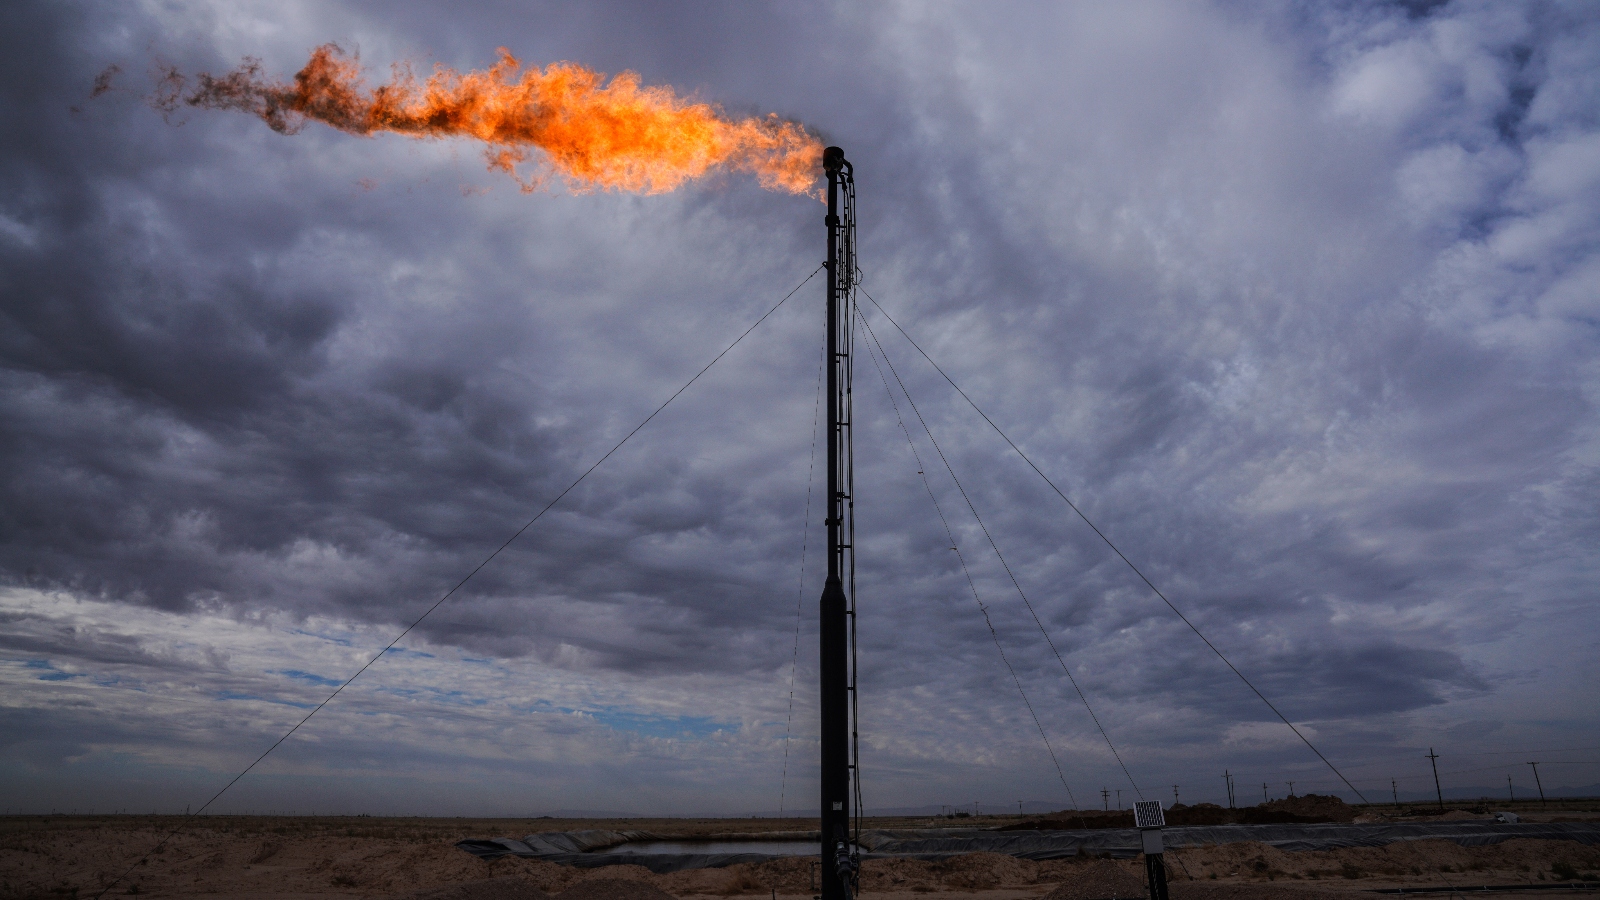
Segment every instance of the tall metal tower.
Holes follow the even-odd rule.
[[[827,407],[828,429],[827,489],[828,573],[820,601],[821,900],[848,900],[856,892],[857,853],[851,831],[852,811],[859,801],[855,722],[854,608],[855,586],[853,543],[852,335],[854,290],[857,282],[853,169],[839,147],[827,147],[822,160],[828,180],[827,245]]]

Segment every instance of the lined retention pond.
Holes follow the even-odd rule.
[[[818,841],[751,841],[655,841],[623,843],[591,852],[596,854],[673,855],[685,855],[760,854],[772,856],[806,856],[819,854]]]

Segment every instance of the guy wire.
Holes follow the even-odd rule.
[[[1365,803],[1369,803],[1362,792],[1358,789],[1264,695],[1153,583],[1067,496],[953,380],[872,296],[864,290],[860,291],[929,363],[1079,517],[1212,651],[1337,777]]]
[[[197,809],[189,813],[167,832],[153,849],[111,881],[94,897],[99,900],[137,868],[147,862],[150,854],[158,853],[192,818],[198,816],[334,699],[347,687],[395,646],[560,501],[736,346],[825,268],[825,263],[814,269],[802,282],[782,298],[612,447],[428,608],[387,645],[370,659],[253,761]]]
[[[784,749],[783,773],[780,790],[780,818],[783,812],[786,795],[786,780],[792,722],[794,691],[802,616],[809,532],[809,515],[811,503],[817,430],[820,406],[823,366],[826,356],[826,345],[824,344],[819,356],[810,453],[808,464],[808,473],[802,541],[802,556],[798,581],[794,641],[793,645]]]
[[[1078,808],[1077,802],[1039,718],[1001,644],[986,607],[980,596],[952,530],[932,489],[923,463],[900,413],[898,405],[871,345],[868,345],[868,352],[874,363],[903,433],[907,440],[926,490],[947,535],[951,548],[956,554],[970,590],[991,633],[992,639],[1032,718],[1074,809]]]
[[[929,426],[866,318],[863,314],[861,320],[884,363],[893,375],[955,485],[1048,645],[1114,757],[1141,801],[1143,794],[1087,699],[1086,695],[1071,672],[1002,553],[939,444],[932,434]]]

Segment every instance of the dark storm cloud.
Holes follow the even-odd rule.
[[[1517,721],[1530,744],[1594,727],[1565,701],[1589,679],[1576,622],[1592,622],[1596,500],[1593,351],[1596,23],[1579,9],[1372,3],[1244,16],[1205,7],[821,10],[758,5],[517,7],[347,4],[303,9],[270,30],[256,8],[11,5],[2,14],[5,133],[0,138],[0,567],[13,590],[0,632],[23,726],[91,774],[104,754],[206,746],[198,767],[221,771],[427,607],[816,265],[821,207],[726,177],[667,197],[520,195],[468,145],[345,137],[314,125],[287,139],[245,116],[187,110],[165,119],[143,102],[156,59],[189,72],[226,69],[247,53],[288,74],[325,40],[357,48],[376,73],[398,58],[482,68],[502,44],[532,64],[567,59],[672,85],[741,112],[792,115],[844,144],[861,175],[864,285],[1279,708],[1351,763],[1403,754],[1459,721]],[[707,758],[745,785],[704,805],[774,805],[798,598],[802,630],[795,748],[811,747],[810,660],[820,532],[814,507],[807,582],[797,584],[820,319],[815,281],[431,617],[407,644],[434,655],[386,659],[293,757],[306,773],[347,754],[373,773],[442,771],[455,760],[505,779],[523,753],[571,807],[623,769],[662,781],[649,802],[674,810],[716,781]],[[873,327],[1046,628],[1139,777],[1165,781],[1241,759],[1265,768],[1306,766],[1307,753],[1242,684],[964,404],[868,304]],[[857,366],[864,725],[886,801],[936,802],[945,790],[1059,793],[873,367]],[[896,401],[1003,645],[1079,786],[1119,774],[903,395]],[[166,702],[211,711],[183,727],[153,724]],[[140,687],[138,704],[95,699],[115,677]],[[43,713],[52,691],[73,691],[72,713]]]

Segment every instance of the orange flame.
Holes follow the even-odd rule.
[[[249,111],[280,133],[295,133],[308,118],[363,137],[385,131],[430,138],[466,136],[485,142],[490,167],[509,173],[527,192],[542,186],[553,173],[574,190],[620,190],[652,194],[670,191],[719,167],[754,174],[764,188],[815,195],[823,144],[802,125],[776,117],[731,119],[714,105],[681,99],[669,87],[642,87],[637,73],[624,72],[607,81],[606,75],[569,62],[525,69],[502,47],[498,61],[486,71],[459,73],[441,65],[420,85],[407,65],[396,66],[393,80],[368,92],[357,60],[331,43],[317,49],[291,84],[263,79],[259,62],[251,59],[221,78],[202,74],[191,92],[182,76],[168,72],[156,105],[170,111],[181,101],[191,106]],[[516,167],[529,161],[535,148],[543,153],[532,176],[520,176]]]

